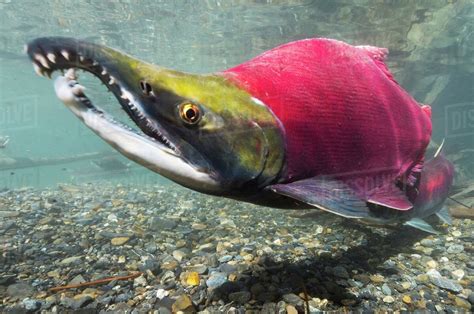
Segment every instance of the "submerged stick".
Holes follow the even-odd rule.
[[[62,290],[68,289],[79,288],[89,286],[98,285],[108,283],[112,281],[123,280],[127,280],[136,278],[143,274],[143,273],[139,272],[137,273],[125,276],[118,276],[101,279],[93,281],[76,284],[61,286],[55,287],[48,289],[52,292],[56,292]]]

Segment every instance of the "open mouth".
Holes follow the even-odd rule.
[[[69,79],[71,84],[75,85],[73,89],[78,101],[88,108],[100,114],[105,114],[102,110],[94,106],[90,100],[84,93],[84,88],[78,84],[75,70],[79,70],[83,70],[91,73],[102,81],[109,91],[115,95],[122,108],[130,118],[142,131],[141,135],[157,142],[166,148],[171,153],[180,154],[178,147],[171,142],[167,133],[157,122],[149,119],[144,111],[142,106],[137,98],[121,83],[119,79],[112,74],[113,70],[107,68],[107,61],[105,65],[99,60],[94,59],[93,54],[87,53],[82,54],[73,49],[69,49],[65,48],[58,50],[47,44],[42,44],[35,41],[27,46],[26,50],[33,63],[33,66],[37,75],[51,77],[52,73],[59,70],[64,73],[65,70],[74,70],[69,72],[65,77]],[[111,116],[107,116],[110,121],[133,131],[130,127],[115,120]]]
[[[141,93],[146,86],[142,83],[142,90],[138,89],[141,79],[134,71],[137,67],[150,65],[107,47],[69,38],[53,37],[35,39],[27,45],[26,50],[38,75],[51,77],[52,73],[56,71],[62,71],[63,75],[56,78],[54,83],[57,96],[72,112],[100,137],[121,153],[130,159],[168,178],[185,186],[211,193],[216,193],[221,190],[219,175],[210,167],[209,163],[197,150],[177,136],[173,136],[155,119],[150,117],[144,109],[145,103]],[[108,90],[112,92],[130,119],[138,126],[138,130],[116,120],[109,114],[93,104],[91,100],[85,95],[85,88],[78,83],[76,73],[78,69],[91,73],[102,81]],[[135,83],[137,88],[133,90]]]

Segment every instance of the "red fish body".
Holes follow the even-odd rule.
[[[431,124],[428,106],[421,106],[395,81],[384,63],[387,49],[365,46],[353,46],[339,41],[327,39],[310,39],[293,42],[273,49],[249,61],[227,70],[222,74],[270,107],[281,123],[286,141],[286,170],[279,182],[286,183],[321,176],[327,176],[345,181],[357,195],[366,200],[373,198],[376,204],[380,198],[382,203],[390,205],[387,195],[395,182],[420,171],[424,153],[431,137]]]

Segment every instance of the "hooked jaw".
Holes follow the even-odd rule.
[[[26,49],[29,56],[38,75],[51,77],[52,73],[57,70],[67,70],[66,74],[57,78],[55,82],[55,90],[58,97],[64,104],[90,128],[103,139],[127,157],[152,170],[159,173],[176,182],[196,190],[213,194],[220,194],[222,188],[218,174],[213,171],[204,157],[192,147],[168,132],[155,119],[151,119],[144,108],[143,100],[131,84],[131,82],[139,81],[135,73],[129,73],[132,68],[152,66],[109,48],[68,38],[51,37],[37,39],[29,43]],[[124,124],[118,122],[105,112],[94,105],[84,93],[84,89],[76,80],[75,69],[81,69],[91,73],[100,79],[116,97],[123,109],[139,128],[142,132],[137,131]],[[141,83],[142,88],[146,88],[145,83]]]

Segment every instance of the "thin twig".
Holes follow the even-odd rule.
[[[118,276],[101,279],[93,281],[76,284],[61,286],[55,287],[48,289],[52,292],[61,291],[59,290],[78,288],[89,286],[98,285],[111,282],[112,281],[133,279],[138,277],[143,274],[140,272],[125,276]]]

